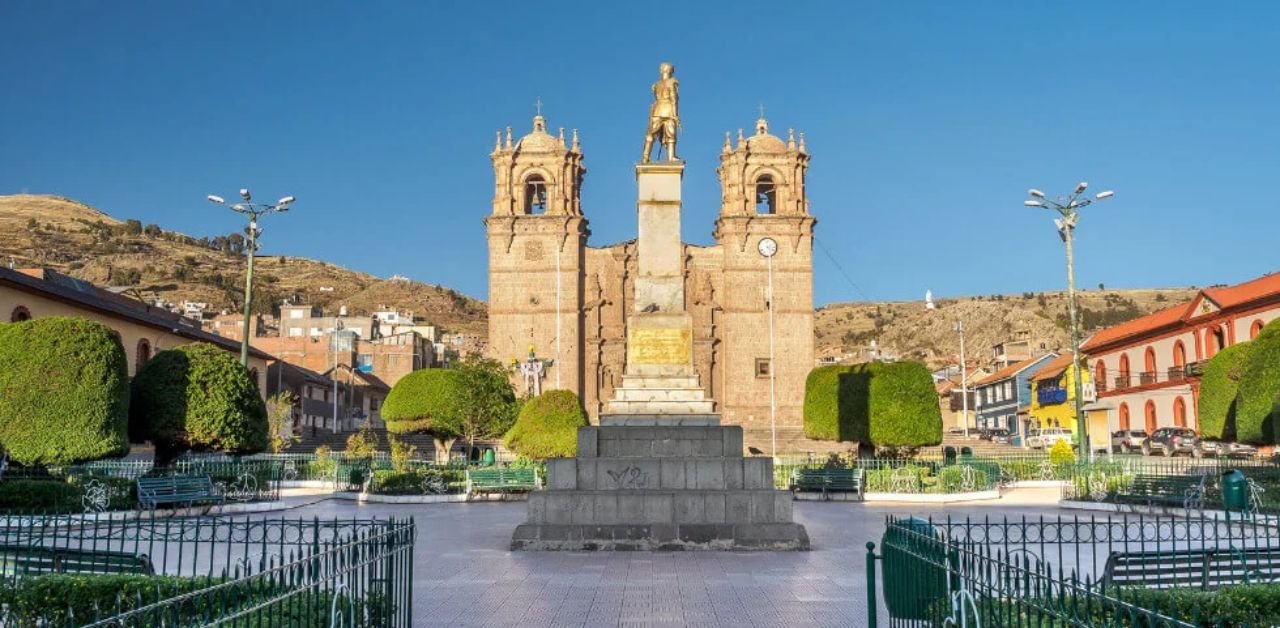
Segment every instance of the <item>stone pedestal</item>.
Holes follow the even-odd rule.
[[[513,532],[512,550],[797,550],[810,548],[804,527],[792,521],[792,495],[774,488],[772,459],[742,457],[742,430],[739,426],[607,425],[579,428],[578,458],[550,460],[547,469],[547,489],[529,494],[528,519]]]

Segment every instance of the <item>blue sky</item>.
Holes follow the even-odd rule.
[[[578,3],[450,2],[129,2],[8,0],[0,3],[0,193],[56,193],[80,199],[111,213],[198,235],[237,231],[238,217],[203,200],[247,185],[263,198],[296,194],[295,210],[266,222],[264,252],[321,258],[383,276],[396,273],[486,296],[484,217],[491,207],[493,131],[508,125],[527,133],[538,96],[551,127],[579,128],[588,168],[583,197],[595,245],[631,239],[635,232],[633,165],[640,151],[650,86],[660,60],[675,61],[682,90],[686,241],[708,243],[720,196],[714,170],[725,130],[752,127],[761,101],[774,131],[804,130],[812,157],[808,189],[820,241],[852,280],[852,285],[820,248],[814,253],[816,302],[895,299],[1060,289],[1065,284],[1062,250],[1047,212],[1022,207],[1027,187],[1065,192],[1082,178],[1116,198],[1087,209],[1078,232],[1079,278],[1084,286],[1143,287],[1226,284],[1275,270],[1275,235],[1280,228],[1280,203],[1271,190],[1280,174],[1279,4],[1249,1],[1220,7],[1191,2]]]

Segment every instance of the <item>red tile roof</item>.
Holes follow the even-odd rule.
[[[1068,352],[1050,361],[1044,365],[1032,375],[1032,381],[1040,381],[1057,378],[1071,365],[1073,354]]]
[[[1207,298],[1221,309],[1227,309],[1251,303],[1270,296],[1280,295],[1280,273],[1273,273],[1233,286],[1205,289],[1189,302],[1167,308],[1153,313],[1097,332],[1082,345],[1082,351],[1088,352],[1117,341],[1174,326],[1194,315],[1192,306],[1202,298]]]
[[[1017,373],[1030,366],[1045,356],[1038,356],[1009,365],[974,383],[974,385],[983,385],[999,381],[1007,378]]]

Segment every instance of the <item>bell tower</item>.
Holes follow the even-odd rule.
[[[499,132],[491,156],[495,178],[492,213],[485,220],[489,252],[489,356],[506,363],[532,354],[551,361],[543,373],[542,390],[568,389],[582,396],[583,370],[581,361],[583,273],[588,224],[581,211],[580,191],[586,170],[576,130],[567,144],[563,128],[554,136],[549,133],[541,110],[533,119],[531,132],[513,143],[511,127]]]
[[[725,398],[721,413],[727,422],[743,425],[748,443],[769,453],[775,434],[779,450],[787,450],[785,443],[803,438],[803,388],[808,372],[814,367],[812,269],[812,253],[815,219],[810,215],[806,189],[806,176],[809,160],[804,134],[788,130],[786,142],[769,132],[769,123],[762,113],[751,136],[745,138],[741,128],[734,143],[726,132],[718,173],[722,189],[722,207],[713,233],[723,253],[723,340],[717,362],[724,365],[724,379],[739,382],[737,394]]]

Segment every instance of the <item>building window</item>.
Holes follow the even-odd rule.
[[[1251,340],[1256,338],[1259,334],[1263,328],[1264,324],[1262,320],[1255,320],[1251,325],[1250,330],[1250,334],[1249,336]]]
[[[16,306],[11,314],[10,321],[14,323],[26,321],[32,318],[29,310],[23,306]]]
[[[288,329],[288,337],[301,337],[303,334],[303,329],[299,327],[292,327]]]
[[[1175,343],[1173,352],[1174,366],[1181,368],[1186,366],[1186,351],[1183,342],[1180,340]]]
[[[1154,348],[1148,346],[1144,353],[1144,371],[1141,376],[1141,382],[1143,385],[1156,383],[1157,362]]]
[[[1147,434],[1152,434],[1157,428],[1158,423],[1156,406],[1153,400],[1148,400],[1145,405],[1144,411],[1146,428]]]
[[[765,358],[757,358],[755,362],[755,371],[756,377],[769,377],[771,364],[769,359]]]
[[[547,188],[545,180],[538,174],[533,174],[526,179],[524,190],[524,214],[545,214],[547,207]]]
[[[1117,385],[1117,388],[1123,388],[1127,387],[1131,384],[1130,379],[1130,363],[1127,354],[1121,354],[1119,362],[1119,373]]]
[[[1106,382],[1106,370],[1105,363],[1100,359],[1095,362],[1095,382],[1099,389],[1100,390],[1105,390]]]
[[[1181,397],[1177,397],[1174,401],[1173,410],[1174,425],[1178,427],[1187,427],[1186,412],[1186,407],[1185,403]]]
[[[755,188],[756,194],[756,209],[758,214],[767,214],[771,215],[776,213],[776,186],[771,175],[766,174],[757,179]]]
[[[1130,430],[1130,414],[1128,405],[1124,402],[1119,404],[1118,415],[1119,428],[1122,430]]]
[[[142,338],[138,343],[136,349],[135,376],[149,360],[151,356],[151,346],[148,340]]]
[[[1225,335],[1220,325],[1210,331],[1206,338],[1206,356],[1210,358],[1226,346]]]

